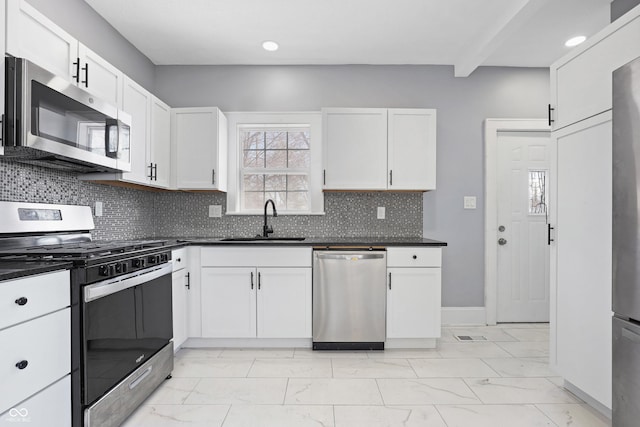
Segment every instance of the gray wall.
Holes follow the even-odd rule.
[[[191,106],[218,106],[224,111],[273,111],[318,110],[322,107],[389,107],[436,108],[438,112],[437,190],[423,196],[423,232],[425,237],[447,241],[449,245],[444,251],[443,286],[443,306],[484,306],[484,218],[483,121],[487,118],[545,118],[549,95],[549,74],[547,69],[530,69],[481,67],[468,78],[455,78],[450,66],[355,66],[158,66],[156,72],[156,94],[174,107]],[[478,196],[477,210],[462,210],[464,195]]]
[[[34,7],[67,32],[111,63],[149,91],[154,92],[154,85],[155,65],[122,36],[83,0],[26,0]]]
[[[640,0],[616,0],[611,3],[611,22],[613,22],[633,8],[640,4]]]

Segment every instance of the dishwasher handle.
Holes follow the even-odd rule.
[[[337,260],[354,261],[376,259],[384,259],[386,253],[382,252],[344,253],[339,253],[321,252],[316,254],[318,259],[328,259]]]

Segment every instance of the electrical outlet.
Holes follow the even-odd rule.
[[[99,201],[97,201],[95,202],[94,211],[94,216],[99,217],[103,216],[103,202]]]
[[[222,206],[220,205],[209,205],[209,217],[214,218],[221,218],[222,216]]]
[[[476,209],[476,197],[474,196],[464,196],[464,209]]]
[[[385,219],[386,211],[385,207],[377,207],[377,219]]]

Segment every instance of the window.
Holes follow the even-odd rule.
[[[546,204],[546,170],[529,170],[529,215],[546,215],[547,211]]]
[[[236,214],[262,214],[266,199],[274,200],[279,213],[299,214],[322,213],[323,205],[321,182],[320,113],[227,113],[229,122],[230,182],[228,194],[227,213]]]

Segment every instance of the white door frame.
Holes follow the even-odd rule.
[[[485,148],[485,245],[485,309],[487,325],[495,325],[497,320],[497,247],[496,243],[497,229],[497,181],[498,153],[497,149],[498,133],[503,131],[518,132],[536,132],[545,131],[550,133],[551,129],[546,119],[507,119],[487,118],[485,122]]]

